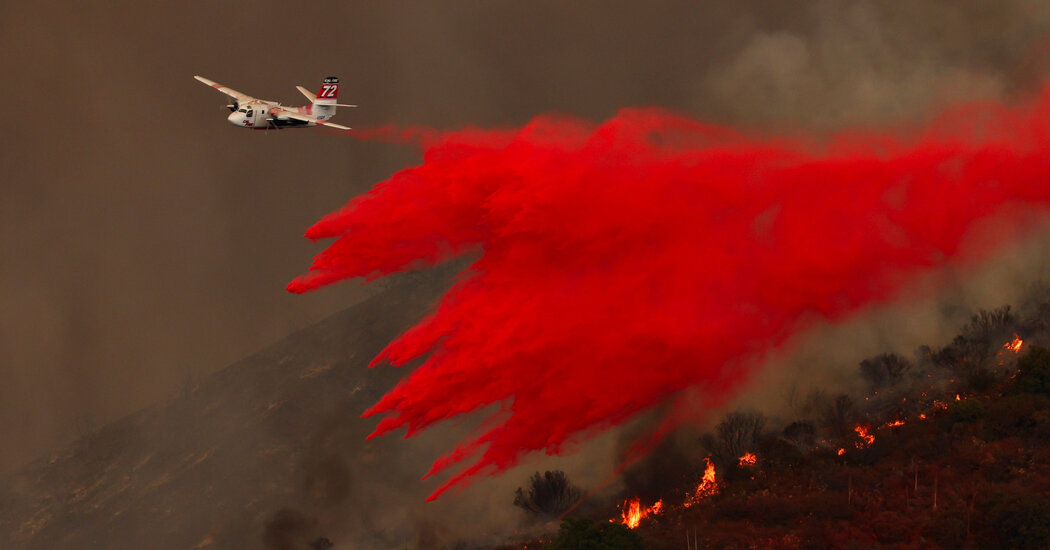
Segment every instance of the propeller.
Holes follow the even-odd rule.
[[[225,106],[228,110],[232,112],[236,111],[239,107],[238,101],[234,100],[233,99],[233,103]]]

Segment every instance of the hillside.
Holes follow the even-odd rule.
[[[382,471],[388,484],[405,477],[417,485],[423,462],[389,447],[405,443],[396,436],[365,442],[376,420],[359,418],[362,411],[392,386],[403,373],[394,368],[365,368],[382,347],[412,324],[441,294],[453,270],[450,266],[427,274],[397,277],[379,294],[318,324],[291,335],[256,354],[222,370],[177,397],[124,418],[84,437],[65,450],[31,464],[0,484],[0,548],[39,549],[293,548],[326,545],[323,536],[337,540],[337,534],[385,531],[385,525],[369,506],[350,515],[345,511],[374,489],[366,481],[371,472]],[[407,497],[422,503],[423,488],[416,492],[406,491]]]
[[[456,266],[395,278],[377,295],[220,371],[176,397],[103,427],[61,452],[33,463],[0,484],[0,549],[205,549],[454,548],[493,547],[553,529],[549,515],[512,508],[513,489],[525,479],[508,475],[436,504],[423,504],[434,483],[418,481],[436,455],[470,425],[462,422],[406,440],[394,435],[366,441],[376,422],[359,416],[404,374],[396,368],[365,368],[383,346],[407,328],[442,294]],[[854,395],[815,392],[798,398],[791,418],[765,418],[761,411],[731,411],[710,433],[674,438],[625,472],[619,499],[592,498],[574,512],[585,517],[569,524],[591,535],[620,526],[624,503],[638,502],[633,532],[616,534],[615,548],[1040,548],[1050,541],[1050,293],[1039,287],[1018,307],[978,312],[951,342],[919,347],[911,357],[887,352],[855,365],[867,390]],[[577,548],[551,535],[515,546],[533,548],[555,540],[554,548]],[[524,527],[507,539],[507,525]]]
[[[566,522],[550,548],[578,548],[584,540],[617,540],[615,548],[853,548],[948,549],[981,548],[1050,548],[1050,321],[1050,294],[1038,285],[1016,310],[1008,306],[976,313],[951,342],[919,347],[912,356],[886,352],[855,365],[866,389],[856,394],[829,394],[818,390],[795,401],[791,417],[772,419],[755,410],[730,411],[712,431],[685,442],[671,440],[625,472],[625,490],[618,500]]]

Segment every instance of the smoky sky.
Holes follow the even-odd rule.
[[[1050,62],[1050,5],[1038,0],[989,2],[964,7],[952,1],[767,2],[502,1],[289,4],[284,2],[144,3],[9,2],[0,5],[0,96],[5,106],[0,211],[0,417],[0,471],[7,471],[121,415],[175,394],[179,387],[372,293],[373,286],[343,285],[307,296],[288,295],[283,287],[321,248],[301,238],[311,222],[417,158],[409,148],[358,142],[325,129],[255,133],[225,123],[224,97],[191,79],[196,73],[260,98],[299,103],[298,84],[314,90],[325,75],[342,77],[341,100],[362,105],[356,110],[340,109],[335,121],[358,128],[391,123],[440,127],[515,125],[552,110],[600,121],[626,106],[663,106],[700,119],[778,131],[821,131],[848,126],[889,124],[922,117],[951,101],[1020,98],[1038,88]]]

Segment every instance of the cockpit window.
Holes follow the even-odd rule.
[[[242,108],[237,111],[244,113],[245,113],[248,111],[244,108]]]

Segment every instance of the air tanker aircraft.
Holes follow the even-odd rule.
[[[229,122],[237,126],[260,130],[315,126],[318,125],[347,130],[351,128],[326,121],[335,115],[336,107],[356,107],[356,105],[337,104],[339,81],[337,77],[327,77],[316,95],[301,86],[296,87],[312,104],[300,107],[284,107],[279,102],[257,99],[199,76],[194,76],[197,80],[233,98],[233,103],[227,106],[231,113],[227,118]]]

